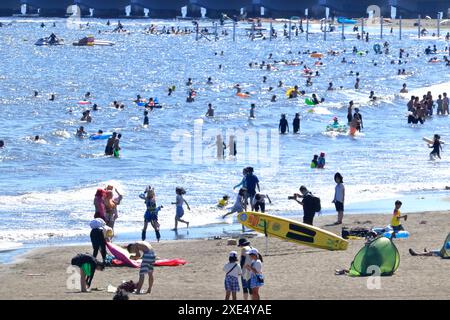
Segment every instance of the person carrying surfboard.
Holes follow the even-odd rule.
[[[433,144],[428,147],[433,149],[431,153],[430,154],[430,159],[433,160],[437,157],[441,160],[440,153],[442,150],[442,146],[440,140],[440,136],[437,134],[435,134],[434,137]]]

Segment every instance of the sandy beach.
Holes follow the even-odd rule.
[[[363,245],[363,240],[351,241],[348,250],[332,252],[301,246],[269,237],[268,253],[265,252],[265,237],[256,237],[251,239],[252,245],[260,249],[264,257],[263,271],[266,278],[266,285],[259,291],[263,299],[448,299],[450,295],[450,287],[442,278],[448,269],[450,261],[434,257],[411,257],[407,248],[413,248],[420,252],[423,248],[440,249],[449,231],[448,212],[428,212],[410,214],[404,226],[411,234],[410,239],[399,239],[395,242],[399,250],[401,258],[399,269],[394,276],[381,278],[381,289],[367,289],[368,278],[355,278],[333,275],[336,268],[348,268],[354,256]],[[83,247],[56,247],[34,250],[12,264],[0,266],[0,299],[23,299],[80,300],[112,299],[113,294],[106,291],[108,285],[118,286],[122,281],[137,280],[138,270],[125,267],[112,267],[96,273],[92,286],[100,290],[82,294],[66,288],[66,283],[69,276],[66,272],[70,259],[78,253],[91,251],[90,244]],[[222,269],[227,260],[228,251],[239,249],[235,246],[227,246],[227,239],[223,238],[219,240],[196,240],[153,243],[157,256],[161,258],[183,258],[189,262],[185,266],[156,268],[154,285],[152,294],[139,296],[131,295],[130,299],[158,300],[163,299],[192,299],[196,300],[223,299],[224,295],[223,283],[224,275]],[[350,215],[345,217],[345,226],[363,226],[367,227],[388,225],[390,219],[390,215]],[[335,221],[335,216],[318,216],[315,221],[315,225],[340,234],[341,226],[325,226]],[[243,299],[240,293],[237,298]]]

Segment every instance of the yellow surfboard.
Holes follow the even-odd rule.
[[[238,221],[245,226],[258,232],[265,233],[269,236],[277,237],[277,238],[295,243],[327,250],[346,250],[348,246],[348,241],[328,231],[309,225],[293,220],[258,212],[243,212],[238,215]]]

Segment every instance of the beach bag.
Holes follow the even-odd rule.
[[[256,278],[258,283],[263,284],[264,282],[264,276],[261,274],[256,274]]]
[[[350,236],[362,237],[365,238],[372,235],[372,233],[370,229],[361,227],[356,227],[348,229],[347,227],[343,227],[342,229],[342,233],[341,234],[342,238],[346,239]]]
[[[117,291],[123,290],[123,291],[131,293],[137,288],[137,284],[136,284],[132,280],[125,282],[120,285],[117,289]]]

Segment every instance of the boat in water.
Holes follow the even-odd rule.
[[[81,39],[76,42],[73,43],[74,46],[111,46],[115,45],[115,43],[110,41],[100,40],[96,39],[92,36],[88,36]]]
[[[51,40],[50,38],[42,38],[38,40],[37,41],[35,44],[37,46],[51,46],[64,45],[64,40],[62,39]]]

